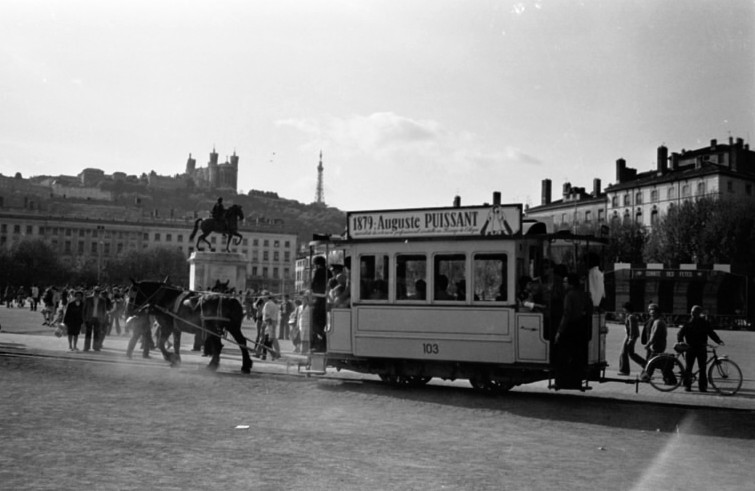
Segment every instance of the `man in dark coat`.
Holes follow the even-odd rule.
[[[329,277],[325,259],[323,256],[316,256],[313,260],[315,268],[313,274],[313,278],[310,286],[314,300],[312,311],[311,342],[311,348],[313,352],[323,352],[326,350],[325,331],[327,320],[326,301],[327,285]]]
[[[565,278],[566,292],[563,302],[563,314],[556,333],[554,345],[555,350],[556,368],[555,380],[557,388],[576,389],[581,389],[588,362],[588,346],[591,336],[590,324],[592,315],[592,302],[581,285],[579,278],[576,274],[570,274]]]
[[[88,351],[91,347],[96,351],[100,351],[102,347],[107,325],[107,312],[110,310],[111,306],[107,297],[103,295],[99,287],[95,287],[91,296],[87,296],[84,303],[84,312],[85,330],[84,351]]]
[[[678,342],[686,342],[688,346],[685,356],[686,367],[684,377],[685,392],[691,390],[692,376],[692,370],[696,360],[699,368],[698,384],[700,392],[707,392],[707,387],[706,360],[708,339],[711,339],[718,344],[722,346],[723,342],[715,332],[707,319],[702,316],[702,306],[696,305],[691,308],[691,317],[689,321],[682,326],[677,335]]]

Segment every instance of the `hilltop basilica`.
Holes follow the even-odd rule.
[[[218,164],[218,154],[213,147],[207,167],[196,168],[196,161],[190,153],[187,161],[185,175],[192,180],[197,188],[210,189],[228,189],[237,190],[238,172],[238,168],[239,158],[234,151],[233,155],[222,164]]]

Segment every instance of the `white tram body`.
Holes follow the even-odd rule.
[[[559,241],[568,244],[560,259],[571,260],[570,268],[580,269],[580,239],[547,235],[543,227],[522,221],[522,205],[501,205],[496,203],[491,206],[349,212],[346,236],[311,243],[312,254],[323,253],[344,262],[350,288],[350,307],[328,309],[327,352],[318,361],[327,366],[381,375],[384,380],[400,383],[424,383],[433,377],[469,379],[473,387],[506,390],[516,385],[552,378],[551,359],[556,323],[551,313],[553,303],[563,302],[563,298],[547,298],[541,308],[526,308],[519,297],[523,287],[519,278],[537,278],[544,264],[555,264],[547,256],[557,252],[554,244]],[[596,310],[592,317],[588,364],[585,379],[596,379],[605,365],[605,318]]]

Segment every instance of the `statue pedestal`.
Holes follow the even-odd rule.
[[[244,255],[240,253],[212,252],[205,252],[201,251],[192,253],[188,261],[190,265],[190,271],[189,286],[191,290],[206,291],[210,290],[218,281],[223,284],[228,283],[228,288],[235,288],[236,292],[243,292],[246,286],[246,260]]]

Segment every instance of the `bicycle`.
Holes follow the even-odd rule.
[[[673,391],[681,385],[684,380],[684,374],[686,370],[683,354],[688,350],[688,345],[684,343],[678,343],[673,347],[677,354],[663,353],[655,356],[647,363],[642,380],[647,382],[657,390],[665,392]],[[719,356],[714,345],[707,345],[710,354],[706,362],[707,373],[709,383],[719,394],[728,396],[736,394],[741,387],[743,381],[742,372],[738,365],[725,355]],[[698,366],[698,370],[691,374],[690,384],[696,381],[700,370]]]

